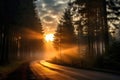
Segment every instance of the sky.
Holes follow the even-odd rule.
[[[38,15],[38,16],[41,20],[43,27],[44,31],[46,34],[50,33],[54,33],[56,29],[57,25],[59,22],[59,20],[62,15],[64,11],[67,6],[67,3],[70,1],[68,0],[37,0],[35,1],[36,9],[35,7],[36,12]],[[73,1],[75,0],[70,0]]]

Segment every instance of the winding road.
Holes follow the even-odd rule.
[[[38,80],[40,80],[41,76],[43,80],[120,80],[120,75],[115,75],[107,73],[101,72],[93,71],[78,69],[67,67],[62,66],[50,63],[43,60],[41,61],[35,61],[30,64],[30,68],[33,72],[34,73]]]

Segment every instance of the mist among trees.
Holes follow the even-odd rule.
[[[108,1],[102,0],[97,0],[93,1],[85,0],[76,0],[72,2],[67,3],[69,4],[68,5],[67,9],[65,9],[63,15],[60,20],[55,35],[55,39],[54,43],[55,47],[59,52],[59,54],[66,56],[62,50],[64,50],[66,48],[70,48],[70,45],[68,45],[72,43],[69,43],[70,41],[78,47],[77,52],[81,57],[82,55],[84,56],[76,61],[73,57],[74,60],[71,60],[70,66],[71,64],[75,66],[76,65],[82,67],[88,67],[95,66],[105,68],[112,68],[114,67],[109,67],[111,63],[114,66],[120,66],[119,63],[119,57],[117,57],[119,54],[119,36],[118,36],[120,31],[119,30],[119,22],[120,24],[119,16],[119,12],[120,8],[119,5],[119,1],[115,0],[117,1],[107,0]],[[71,47],[74,47],[72,44]],[[69,51],[68,54],[71,54]],[[69,47],[65,47],[65,46],[69,46]],[[71,57],[67,55],[69,58]],[[111,34],[112,32],[112,36]],[[63,59],[62,61],[64,61]]]
[[[23,59],[24,59],[38,55],[39,51],[43,50],[42,45],[43,47],[43,42],[41,37],[41,39],[37,39],[33,36],[38,36],[35,34],[39,34],[42,38],[43,32],[42,25],[40,20],[38,19],[34,9],[35,9],[35,5],[33,4],[33,0],[27,0],[23,1],[19,0],[14,0],[10,1],[6,0],[1,0],[0,3],[0,21],[1,19],[0,26],[0,64],[6,64],[10,62],[12,61],[10,60]],[[14,2],[14,6],[13,4]]]
[[[69,2],[67,8],[66,7],[61,18],[59,21],[56,31],[54,35],[54,46],[57,51],[63,56],[68,56],[71,60],[70,64],[67,64],[67,65],[87,68],[96,67],[114,69],[116,68],[113,66],[118,66],[117,69],[120,65],[119,55],[120,43],[120,1],[118,0],[87,0],[76,0],[72,2]],[[43,44],[44,46],[43,37],[43,27],[41,22],[42,22],[38,17],[38,16],[35,10],[35,4],[33,4],[33,0],[11,0],[13,1],[5,0],[1,0],[0,3],[0,21],[1,19],[0,26],[0,65],[8,64],[14,60],[20,60],[33,57],[34,58],[39,55],[40,55],[40,52],[44,51]],[[73,56],[68,55],[69,53],[73,53],[74,55],[74,52],[68,52],[67,55],[62,55],[62,50],[65,49],[73,48],[74,47],[78,47],[75,50],[77,57],[75,55],[75,59]],[[109,65],[114,64],[111,66]]]

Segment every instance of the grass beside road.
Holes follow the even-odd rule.
[[[0,66],[0,80],[5,77],[10,73],[14,71],[24,63],[26,62],[24,61],[14,61],[10,63],[10,64],[2,66]]]
[[[81,67],[79,62],[77,65],[77,61],[79,61],[81,60],[71,59],[73,62],[69,63],[66,63],[65,61],[55,58],[53,60],[49,60],[46,62],[48,62],[59,65],[66,66],[74,68],[87,70],[96,71],[107,73],[118,75],[120,75],[120,68],[118,68],[120,65],[116,66],[118,65],[115,65],[117,63],[113,64],[112,62],[109,66],[107,64],[109,61],[110,63],[110,60],[108,61],[107,62],[106,64],[105,64],[101,67],[97,67],[95,66],[88,68],[85,66]],[[109,67],[112,66],[113,66],[114,65],[114,67]],[[104,66],[106,66],[106,68],[103,67]],[[76,62],[76,63],[75,64],[75,62]],[[115,67],[116,67],[116,68],[115,69]]]

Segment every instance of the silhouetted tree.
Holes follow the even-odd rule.
[[[107,6],[106,4],[107,8],[107,16],[108,24],[110,35],[110,40],[111,38],[110,43],[111,43],[117,40],[117,41],[120,40],[120,36],[119,38],[120,34],[120,25],[119,27],[120,23],[120,19],[119,18],[120,14],[120,10],[119,12],[120,8],[120,1],[118,0],[106,0]]]
[[[55,43],[54,41],[55,45],[56,48],[59,43],[62,45],[66,45],[66,46],[71,44],[75,44],[75,39],[76,41],[75,37],[74,26],[72,22],[71,10],[70,12],[71,8],[70,4],[66,10],[65,8],[65,11],[61,19],[59,24],[58,25],[57,30],[55,36]]]
[[[72,13],[74,22],[74,25],[77,25],[78,44],[79,49],[79,53],[83,53],[81,54],[82,56],[83,54],[87,61],[88,59],[88,64],[90,63],[89,61],[94,62],[95,58],[97,58],[97,57],[102,55],[104,53],[108,51],[108,33],[107,20],[106,16],[107,18],[106,11],[106,4],[105,0],[91,0],[93,1],[87,0],[76,0],[71,4],[73,5],[72,9]]]
[[[3,1],[3,0],[0,2],[0,18],[2,23],[0,24],[1,32],[1,37],[2,35],[1,39],[2,43],[1,41],[1,52],[0,50],[1,56],[0,63],[3,64],[8,62],[9,60],[8,61],[9,58],[10,53],[9,55],[9,50],[10,38],[13,36],[10,36],[10,33],[13,32],[9,30],[11,29],[13,24],[14,24],[15,19],[18,6],[18,1],[12,0],[14,1],[5,0],[7,1]],[[13,1],[14,3],[14,4],[13,6]]]
[[[22,35],[21,43],[22,53],[23,57],[28,56],[32,55],[31,54],[31,52],[33,56],[34,55],[35,55],[37,54],[33,54],[34,53],[36,53],[36,51],[39,51],[43,49],[42,46],[43,46],[43,42],[42,39],[35,39],[34,38],[32,39],[28,39],[27,37],[28,35],[32,35],[34,34],[31,33],[36,33],[40,34],[40,37],[42,38],[43,34],[42,24],[41,23],[40,18],[39,20],[35,12],[35,4],[33,4],[33,0],[27,0],[23,1],[20,1],[20,5],[18,15],[20,15],[16,17],[18,18],[18,23],[16,23],[22,27],[22,28],[20,32],[22,31],[21,37]],[[33,31],[30,33],[28,33],[28,31]],[[38,35],[34,35],[35,36],[36,36]],[[24,53],[27,52],[26,54]],[[24,35],[25,34],[27,35]]]
[[[19,51],[19,55],[21,55],[21,58],[24,54],[24,57],[31,54],[30,53],[30,52],[32,49],[34,52],[35,48],[38,49],[38,47],[43,45],[42,39],[38,40],[34,39],[28,39],[27,36],[32,34],[27,32],[26,30],[30,30],[37,33],[41,36],[43,35],[41,22],[36,16],[34,8],[35,8],[34,3],[33,5],[33,0],[24,0],[26,1],[18,0],[11,0],[13,1],[7,0],[1,0],[0,3],[0,21],[1,19],[0,26],[0,64],[4,64],[8,63],[9,60],[10,62],[9,58],[12,59],[17,58]],[[23,49],[24,53],[21,53]],[[27,44],[24,46],[22,45]],[[31,48],[33,47],[33,49]],[[34,48],[33,46],[34,45]]]
[[[82,46],[86,46],[87,42],[86,39],[88,36],[88,16],[87,18],[88,14],[87,12],[88,10],[86,4],[88,4],[88,2],[85,2],[88,0],[75,0],[72,4],[72,12],[71,10],[72,14],[74,23],[74,25],[76,25],[77,38],[78,46],[79,50],[78,48],[78,53],[82,55],[81,52],[84,52],[80,50],[84,50],[80,47]]]

